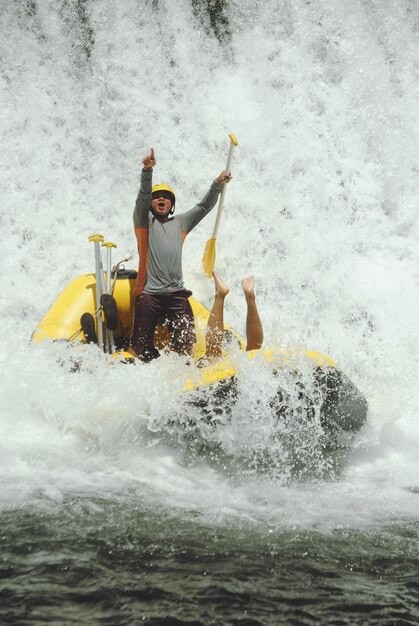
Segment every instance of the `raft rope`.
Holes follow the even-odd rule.
[[[115,286],[117,278],[118,273],[122,268],[122,272],[125,268],[125,267],[120,268],[121,265],[126,262],[130,261],[133,257],[133,255],[130,256],[122,260],[116,265],[112,268],[112,270],[114,274],[114,276],[111,287],[110,295],[113,295],[113,293]]]

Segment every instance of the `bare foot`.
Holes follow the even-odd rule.
[[[219,275],[214,272],[213,271],[213,276],[215,288],[215,294],[219,296],[225,297],[229,293],[229,289],[222,281],[219,276]]]
[[[244,293],[249,296],[254,295],[254,276],[252,275],[250,276],[242,279],[241,282]]]

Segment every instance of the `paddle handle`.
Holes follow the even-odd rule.
[[[220,198],[217,211],[216,219],[214,226],[212,238],[215,239],[217,235],[221,217],[227,185],[224,183]],[[231,164],[233,153],[234,147],[238,145],[238,142],[234,134],[229,134],[230,140],[230,144],[229,149],[225,171],[226,175],[230,173]]]

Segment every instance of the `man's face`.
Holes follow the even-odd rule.
[[[151,206],[156,215],[164,216],[168,215],[172,207],[172,203],[170,199],[160,196],[156,193],[156,197],[151,200]]]
[[[161,190],[153,193],[152,195],[151,206],[155,214],[163,217],[168,215],[173,206],[173,195],[169,191],[165,190]]]

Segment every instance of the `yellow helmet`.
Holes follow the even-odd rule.
[[[164,191],[168,192],[172,194],[174,199],[175,199],[175,193],[173,189],[168,185],[163,183],[164,184],[157,184],[152,187],[152,194],[156,193],[154,192],[159,192]]]

